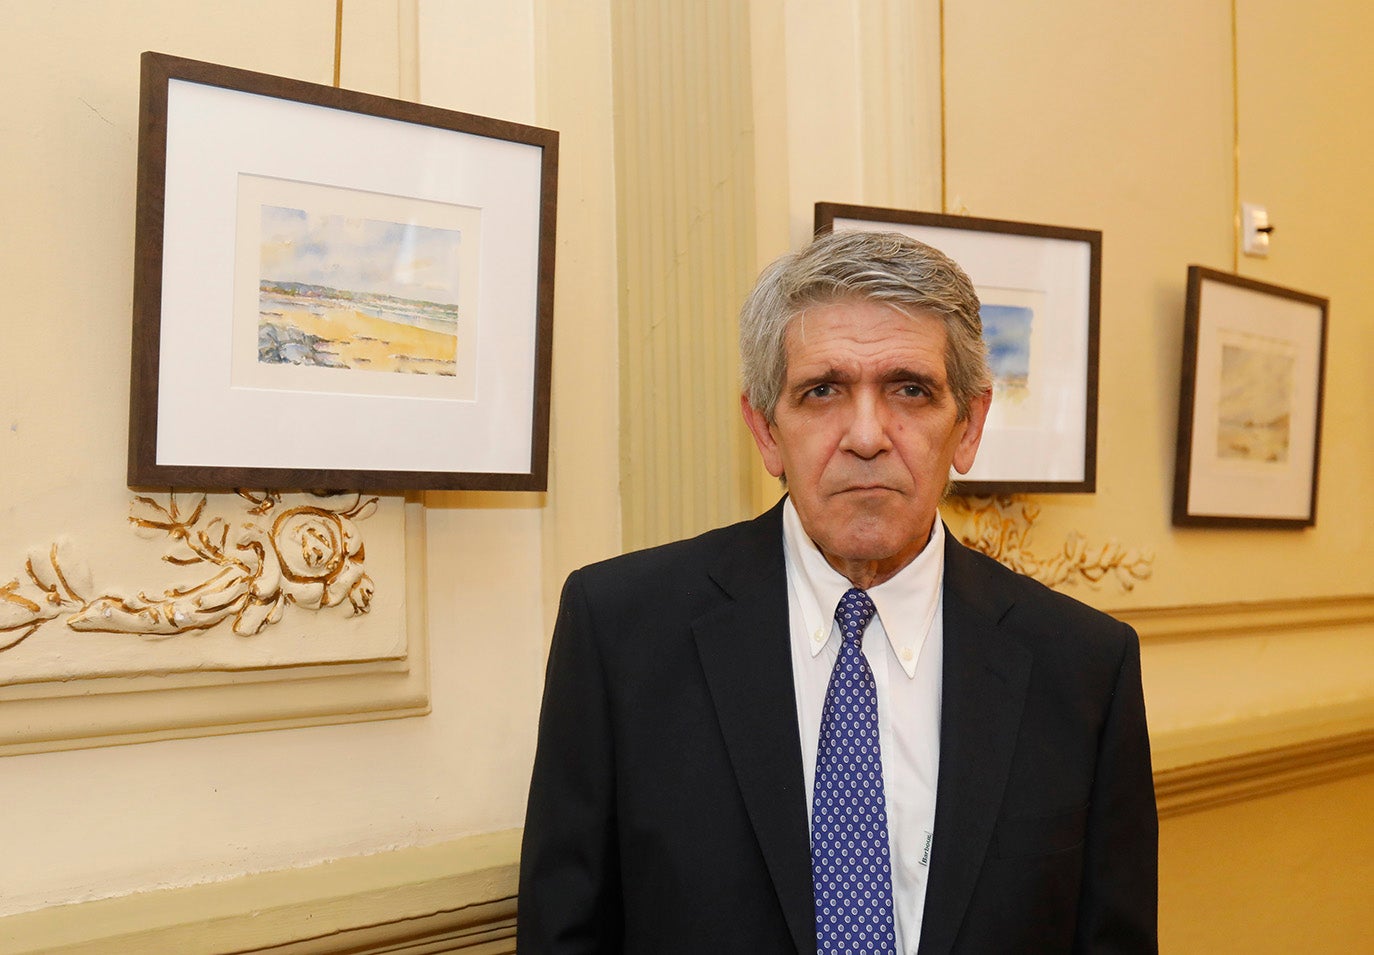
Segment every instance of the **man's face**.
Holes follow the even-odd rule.
[[[858,586],[872,586],[892,576],[919,553],[928,539],[951,465],[961,474],[972,466],[990,401],[988,393],[971,403],[968,417],[960,422],[945,371],[946,334],[940,318],[926,313],[911,317],[876,302],[857,301],[815,306],[792,320],[786,334],[786,376],[772,422],[743,400],[744,415],[770,474],[784,476],[803,526],[830,563]]]

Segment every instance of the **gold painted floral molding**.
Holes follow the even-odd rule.
[[[1014,496],[949,497],[945,507],[960,519],[956,532],[962,543],[991,557],[1013,570],[1052,587],[1084,580],[1095,587],[1111,574],[1122,590],[1129,591],[1139,582],[1152,576],[1154,555],[1150,550],[1123,546],[1113,538],[1100,545],[1090,545],[1086,536],[1076,532],[1069,534],[1060,553],[1048,556],[1036,555],[1030,547],[1031,530],[1041,511],[1040,505],[1030,500]]]
[[[365,546],[356,524],[376,511],[378,499],[355,493],[310,495],[308,504],[284,507],[279,492],[237,492],[247,502],[246,519],[236,523],[217,517],[205,521],[206,496],[198,493],[185,500],[170,492],[165,506],[149,496],[136,496],[131,504],[130,523],[144,530],[163,533],[169,542],[163,560],[178,566],[205,565],[206,578],[193,586],[165,588],[160,596],[104,594],[88,599],[80,592],[89,586],[89,577],[58,543],[27,557],[24,576],[0,585],[0,653],[17,646],[50,621],[66,614],[65,624],[73,630],[164,638],[209,629],[231,619],[234,634],[252,636],[280,620],[289,604],[313,611],[349,602],[355,615],[368,612],[373,594],[373,580],[364,572]]]

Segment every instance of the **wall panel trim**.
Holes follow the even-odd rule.
[[[1204,638],[1340,626],[1374,626],[1374,594],[1298,598],[1105,611],[1133,626],[1145,642],[1182,639],[1195,637]]]
[[[225,881],[50,908],[0,919],[0,949],[10,955],[143,955],[156,951],[183,955],[365,953],[459,953],[479,955],[514,952],[519,829],[463,838],[443,845],[403,849],[297,869],[263,873]]]
[[[1319,739],[1157,771],[1154,777],[1159,816],[1163,819],[1374,771],[1374,727],[1359,732],[1323,739]]]
[[[371,953],[506,955],[515,951],[519,829],[465,838],[439,846],[404,849],[301,869],[254,875],[228,881],[56,907],[0,919],[0,948],[12,955],[119,955],[166,951],[183,955]],[[1155,772],[1155,785],[1162,819],[1374,771],[1374,724],[1363,730],[1233,755]]]

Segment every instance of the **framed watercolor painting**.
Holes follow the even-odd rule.
[[[1323,396],[1328,299],[1195,265],[1189,265],[1172,520],[1178,526],[1301,528],[1315,524]]]
[[[975,495],[1025,493],[1090,493],[1095,491],[1101,250],[1100,231],[824,202],[815,203],[815,232],[838,230],[898,231],[936,247],[958,262],[973,281],[981,302],[981,317],[994,377],[994,398],[974,467],[955,482],[954,493]]]
[[[546,488],[558,136],[554,131],[150,52],[143,54],[128,474],[130,486],[541,490]]]

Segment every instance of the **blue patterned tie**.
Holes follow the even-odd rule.
[[[876,609],[864,590],[849,589],[840,600],[835,616],[842,632],[842,645],[830,679],[822,717],[814,786],[812,825],[812,860],[818,953],[894,953],[895,942],[891,866],[880,754],[876,690],[873,675],[861,648],[862,635]]]

